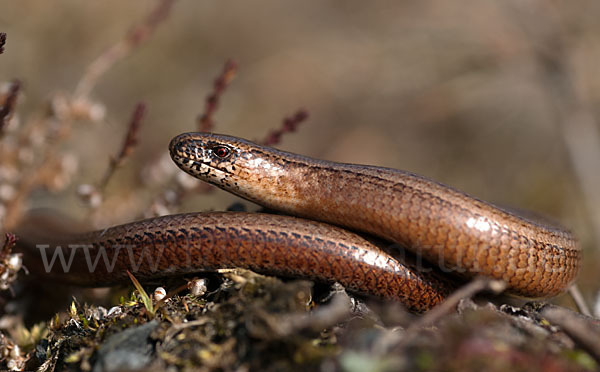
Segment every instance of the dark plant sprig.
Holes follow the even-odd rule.
[[[0,290],[10,289],[12,283],[16,280],[18,272],[23,268],[22,263],[22,257],[21,253],[12,253],[17,241],[17,237],[11,233],[5,233],[4,243],[0,249]]]
[[[282,125],[279,129],[273,130],[263,139],[260,143],[267,146],[271,146],[280,143],[282,136],[287,133],[296,132],[298,125],[305,121],[308,117],[308,112],[304,109],[299,109],[294,115],[284,118]]]
[[[0,136],[1,136],[6,126],[13,115],[18,96],[21,86],[20,81],[14,80],[11,85],[3,105],[0,108]]]
[[[4,51],[4,47],[6,42],[6,33],[0,33],[0,53],[1,55]]]
[[[157,27],[168,15],[175,0],[159,0],[157,4],[143,20],[138,23],[123,37],[94,60],[87,68],[70,97],[66,98],[55,95],[51,103],[51,110],[44,109],[39,117],[27,121],[20,132],[20,142],[29,143],[31,134],[38,131],[47,139],[42,146],[38,146],[35,153],[40,155],[34,162],[33,166],[28,166],[16,183],[17,194],[6,204],[6,210],[4,220],[4,228],[10,229],[16,226],[24,212],[24,205],[33,190],[46,185],[45,180],[50,180],[63,163],[60,154],[60,146],[63,141],[70,136],[72,124],[82,115],[78,112],[82,107],[93,108],[89,95],[99,79],[117,62],[130,54],[143,42],[153,35]]]
[[[108,183],[117,168],[122,165],[125,159],[129,157],[133,152],[139,141],[139,133],[142,122],[146,112],[146,105],[140,102],[136,106],[132,115],[124,141],[118,154],[116,157],[111,157],[108,168],[100,184],[100,188],[103,189]]]
[[[13,247],[16,245],[17,238],[14,234],[10,233],[5,233],[5,238],[4,243],[1,249],[0,250],[0,261],[5,259],[11,252]]]
[[[204,132],[210,132],[214,126],[213,116],[219,104],[220,98],[227,87],[233,79],[235,77],[238,67],[237,63],[229,59],[225,64],[222,72],[215,80],[213,86],[213,91],[207,97],[205,103],[205,109],[202,115],[200,115],[197,121],[199,131]]]
[[[203,132],[207,132],[212,130],[214,126],[213,116],[216,111],[221,97],[227,87],[236,75],[238,66],[237,63],[231,60],[226,60],[223,70],[214,81],[213,86],[213,90],[206,98],[204,111],[197,119],[197,129]],[[182,181],[178,180],[171,189],[167,190],[159,195],[151,204],[151,206],[145,214],[145,216],[152,216],[157,214],[157,211],[164,211],[165,209],[178,206],[186,195],[190,193],[208,193],[214,189],[211,185],[204,183],[198,183],[194,186],[184,185]],[[176,175],[171,177],[175,179]]]

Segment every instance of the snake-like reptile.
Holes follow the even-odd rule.
[[[408,172],[388,168],[323,161],[275,149],[230,136],[205,133],[185,133],[174,138],[170,144],[170,156],[182,170],[196,177],[265,207],[299,217],[256,213],[234,212],[195,213],[158,217],[83,234],[63,234],[34,230],[22,235],[25,240],[47,244],[49,257],[57,245],[75,252],[72,265],[66,274],[59,264],[52,268],[50,274],[75,284],[100,286],[127,280],[126,269],[142,280],[222,268],[241,267],[264,273],[310,278],[326,282],[338,282],[353,291],[401,301],[412,311],[424,311],[441,302],[456,286],[440,271],[452,271],[464,279],[480,275],[506,281],[509,292],[525,297],[548,297],[560,293],[574,281],[580,265],[581,255],[577,240],[565,229],[521,217],[434,181]],[[403,254],[396,247],[386,248],[345,229],[363,232],[402,246],[442,269],[435,269]],[[96,264],[91,271],[89,263],[103,254]]]

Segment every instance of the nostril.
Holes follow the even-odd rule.
[[[189,133],[184,133],[174,137],[169,144],[169,149],[170,153],[174,154],[179,153],[190,153],[190,142],[193,142],[191,137]]]
[[[171,142],[169,146],[169,151],[172,156],[174,155],[181,156],[189,156],[190,154],[190,147],[186,140],[184,139],[180,139],[176,136]]]
[[[173,138],[169,145],[169,151],[172,159],[179,163],[187,162],[191,160],[195,161],[199,161],[203,156],[203,143],[192,136],[188,133],[184,133]]]

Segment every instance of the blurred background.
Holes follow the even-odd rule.
[[[281,125],[283,118],[304,107],[310,115],[296,133],[286,135],[276,147],[320,158],[393,167],[419,173],[499,205],[531,210],[557,220],[576,231],[586,252],[581,281],[587,300],[593,302],[598,285],[596,246],[600,232],[600,147],[597,118],[600,114],[600,1],[586,0],[575,2],[543,0],[447,1],[340,1],[330,0],[291,2],[272,0],[236,3],[181,0],[174,2],[149,37],[100,77],[88,96],[102,114],[99,120],[79,120],[59,148],[76,159],[77,170],[68,188],[53,194],[37,189],[28,201],[29,207],[50,206],[74,216],[84,217],[90,210],[75,193],[79,185],[99,183],[111,156],[119,151],[135,104],[142,100],[148,107],[136,151],[117,172],[106,190],[102,223],[121,223],[140,216],[158,191],[147,186],[149,170],[164,157],[169,140],[178,133],[195,130],[213,82],[229,58],[239,64],[237,74],[223,95],[214,118],[214,131],[258,140]],[[5,52],[0,57],[0,83],[17,78],[24,84],[17,112],[21,124],[32,120],[56,97],[73,95],[90,64],[147,17],[160,2],[143,0],[88,2],[72,0],[40,0],[20,1],[0,0],[0,31],[8,34]],[[179,211],[223,209],[237,199],[223,191],[185,196]],[[175,165],[166,164],[175,173]]]

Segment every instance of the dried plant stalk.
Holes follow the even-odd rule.
[[[272,130],[260,143],[267,146],[271,146],[280,143],[282,136],[287,133],[291,133],[297,130],[298,125],[305,121],[308,117],[308,112],[303,109],[299,109],[294,115],[284,118],[281,128],[276,130]]]
[[[225,64],[222,72],[215,80],[213,86],[213,90],[210,95],[207,96],[206,100],[204,113],[198,118],[198,130],[201,132],[208,132],[212,130],[214,126],[213,116],[217,109],[219,104],[220,98],[227,87],[233,79],[235,77],[238,67],[237,63],[229,59]]]
[[[2,134],[6,126],[12,117],[14,112],[18,96],[21,86],[20,81],[14,80],[11,85],[7,95],[3,104],[0,108],[0,137]]]
[[[126,135],[120,150],[116,157],[111,157],[109,166],[100,184],[100,188],[104,189],[117,168],[122,164],[124,160],[130,156],[133,152],[138,143],[140,127],[146,111],[146,105],[143,103],[138,103],[135,108],[130,121]]]
[[[6,33],[0,33],[0,53],[1,55],[4,51],[4,47],[6,42]]]

